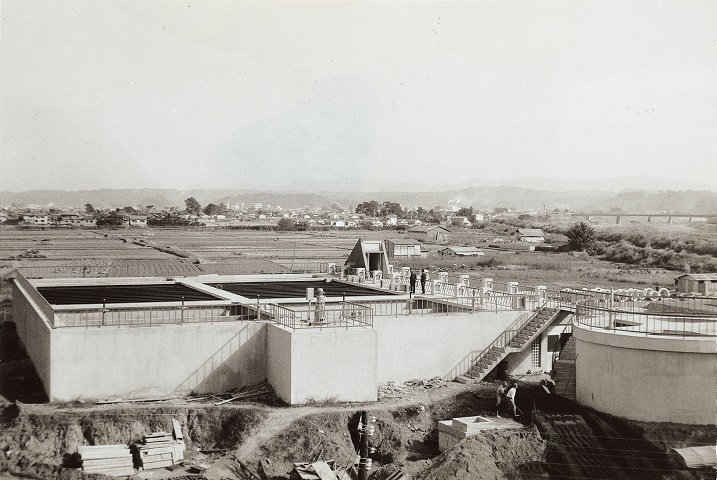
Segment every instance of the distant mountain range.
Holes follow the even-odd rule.
[[[193,196],[203,205],[210,203],[248,204],[258,203],[286,208],[325,207],[337,206],[352,209],[361,202],[372,200],[397,202],[408,208],[422,207],[428,209],[453,205],[487,211],[497,207],[512,207],[521,211],[550,211],[556,208],[577,211],[595,211],[619,208],[626,212],[654,213],[661,212],[694,213],[717,213],[717,192],[706,189],[624,189],[620,191],[604,188],[586,188],[591,185],[583,180],[577,181],[541,179],[518,179],[515,185],[454,187],[442,189],[436,186],[408,191],[401,188],[366,191],[352,190],[350,182],[336,182],[329,187],[311,192],[298,187],[295,191],[263,189],[196,189],[190,190],[168,189],[107,189],[74,191],[54,190],[34,190],[19,192],[0,191],[0,206],[29,205],[80,208],[90,202],[95,208],[142,207],[153,204],[156,208],[173,207],[184,208],[184,200]],[[615,179],[611,186],[619,184],[646,184],[643,180]],[[531,188],[517,185],[525,183],[536,185]],[[596,183],[609,182],[605,179]]]

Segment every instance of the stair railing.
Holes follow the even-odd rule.
[[[572,335],[573,323],[572,318],[565,326],[561,333],[560,332],[558,341],[559,345],[557,350],[553,351],[551,366],[558,359],[568,341]]]
[[[492,342],[487,347],[480,351],[472,351],[457,364],[448,374],[443,377],[447,380],[451,380],[466,372],[473,366],[480,362],[492,348],[496,347],[505,349],[513,339],[517,336],[521,329],[541,312],[545,309],[548,304],[549,300],[545,300],[540,307],[533,312],[524,312],[514,321]]]

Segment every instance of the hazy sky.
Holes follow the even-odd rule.
[[[281,3],[220,1],[55,1],[1,0],[0,5],[0,190],[151,187],[170,188],[252,187],[256,185],[289,185],[296,178],[358,177],[362,184],[340,188],[365,188],[374,180],[433,183],[519,176],[572,177],[646,175],[712,184],[717,183],[717,2],[663,1],[407,2],[321,2]]]

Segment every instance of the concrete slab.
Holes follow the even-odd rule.
[[[460,417],[448,420],[438,422],[439,438],[439,450],[443,452],[448,449],[459,443],[462,439],[477,435],[487,431],[510,429],[522,429],[523,425],[511,419],[505,418],[495,418],[495,419],[477,416],[471,417]]]

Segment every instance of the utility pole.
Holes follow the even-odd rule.
[[[368,480],[368,474],[371,467],[372,460],[368,458],[369,452],[369,436],[373,434],[373,426],[369,426],[368,415],[367,411],[361,411],[361,419],[358,427],[359,435],[359,455],[358,480]]]

